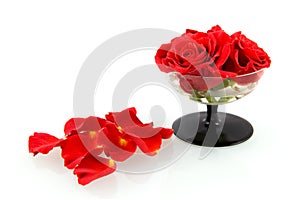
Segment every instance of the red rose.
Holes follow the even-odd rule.
[[[223,77],[225,78],[233,76],[231,72],[221,71],[223,65],[229,57],[231,46],[231,37],[223,31],[218,25],[205,33],[196,31],[196,30],[187,29],[185,34],[172,40],[170,44],[163,44],[157,52],[155,59],[161,71],[166,72],[176,72],[180,73],[180,83],[182,88],[187,92],[191,93],[193,89],[200,91],[206,90],[222,83],[222,78],[209,79],[203,77]]]
[[[225,63],[230,53],[230,43],[231,39],[219,26],[215,26],[210,30],[206,33],[200,32],[193,30],[187,29],[185,34],[175,38],[168,44],[163,44],[157,52],[155,60],[159,67],[161,71],[166,72],[177,72],[184,75],[214,76],[217,74],[211,74],[212,69],[217,72],[220,67]],[[203,70],[203,69],[211,68],[208,70]]]
[[[162,45],[158,50],[155,57],[155,60],[160,70],[167,73],[172,72],[176,72],[179,79],[181,88],[186,92],[191,93],[195,90],[200,91],[205,91],[222,83],[223,79],[230,78],[238,83],[243,84],[257,82],[264,72],[253,73],[261,69],[269,67],[271,62],[269,56],[254,42],[247,38],[240,32],[238,32],[230,36],[221,29],[220,26],[215,26],[205,33],[196,31],[196,30],[187,29],[185,33],[179,37],[174,38],[170,43]]]
[[[231,37],[233,41],[231,48],[231,52],[229,58],[223,67],[223,70],[235,72],[239,75],[247,74],[255,72],[264,68],[269,68],[271,61],[267,54],[262,48],[258,47],[257,43],[249,39],[244,35],[240,32],[235,32]],[[236,82],[244,84],[258,81],[261,76],[262,76],[263,72],[258,73],[238,78],[236,78]]]

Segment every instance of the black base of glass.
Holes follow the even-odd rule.
[[[253,128],[251,124],[243,118],[227,113],[217,112],[217,107],[215,107],[215,110],[211,111],[215,106],[208,106],[208,112],[201,112],[189,114],[177,119],[173,124],[172,127],[174,129],[174,133],[177,137],[186,142],[201,146],[216,147],[221,147],[235,145],[243,142],[247,140],[252,136],[253,132]]]

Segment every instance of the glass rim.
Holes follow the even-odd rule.
[[[219,76],[204,76],[194,75],[186,74],[184,75],[179,72],[175,71],[173,71],[166,74],[178,74],[182,76],[200,77],[205,78],[220,78],[224,79],[219,72]],[[229,78],[240,78],[253,75],[264,71],[265,69],[266,68],[262,68],[258,70],[253,72],[239,75],[232,77],[226,77]],[[230,72],[229,70],[228,72]]]

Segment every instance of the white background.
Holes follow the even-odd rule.
[[[0,86],[1,90],[0,107],[1,132],[0,136],[1,166],[1,198],[101,198],[186,198],[190,197],[205,198],[256,198],[260,197],[299,198],[300,160],[298,143],[300,139],[299,120],[299,34],[299,11],[297,1],[288,0],[282,1],[261,1],[256,0],[246,1],[229,0],[225,1],[89,1],[31,1],[11,1],[0,1]],[[96,181],[85,187],[78,185],[76,177],[68,170],[63,165],[59,149],[52,151],[48,156],[39,155],[33,158],[28,152],[27,143],[29,135],[36,131],[50,133],[59,137],[63,136],[63,126],[65,121],[73,116],[73,90],[77,75],[83,63],[89,54],[103,42],[120,33],[140,28],[163,28],[183,33],[187,27],[204,31],[215,24],[221,25],[223,29],[229,33],[241,30],[250,38],[254,40],[267,51],[272,60],[271,68],[267,70],[256,90],[248,96],[241,100],[226,106],[227,111],[248,119],[254,125],[255,133],[250,140],[238,146],[213,150],[206,159],[199,160],[199,147],[191,147],[180,159],[170,166],[157,172],[140,175],[126,174],[118,172]],[[172,113],[172,109],[167,109],[167,113],[179,118],[180,113]],[[144,107],[151,107],[150,100]]]

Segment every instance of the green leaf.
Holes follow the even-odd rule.
[[[193,89],[192,92],[192,96],[191,94],[190,99],[198,102],[202,102],[201,98],[204,97],[200,95],[197,90]]]
[[[214,103],[218,102],[215,98],[210,96],[206,96],[207,101],[210,103]]]
[[[217,102],[224,103],[231,101],[230,100],[234,98],[235,97],[221,97],[219,101]]]
[[[202,104],[202,102],[201,98],[197,98],[190,96],[189,98],[194,101],[201,102]]]
[[[223,89],[229,86],[234,86],[232,85],[236,84],[236,82],[229,78],[226,78],[222,83],[210,89],[210,90],[214,91]]]

